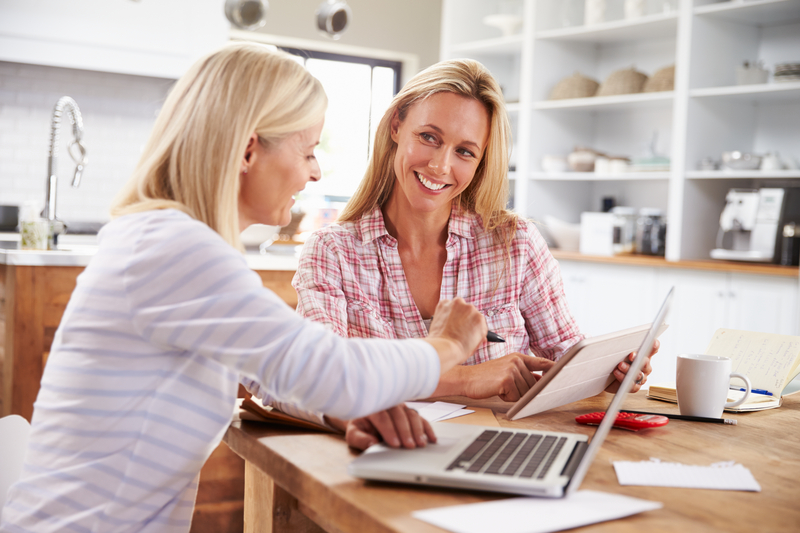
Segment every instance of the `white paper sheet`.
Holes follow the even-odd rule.
[[[761,487],[747,468],[740,464],[736,464],[732,461],[713,464],[709,466],[697,466],[678,463],[663,462],[652,457],[650,461],[633,462],[621,461],[613,462],[618,480],[621,485],[655,486],[727,490],[760,491]]]
[[[475,412],[471,410],[463,409],[465,405],[436,401],[438,402],[406,402],[407,407],[414,409],[424,418],[430,422],[440,421],[465,415]]]
[[[604,521],[617,519],[662,507],[661,503],[638,499],[620,495],[591,491],[579,491],[566,498],[559,499],[541,498],[515,498],[490,502],[454,506],[413,512],[413,516],[418,519],[456,533],[486,533],[495,531],[505,533],[544,533],[564,530]]]
[[[474,410],[464,409],[460,409],[447,415],[440,417],[435,421],[442,421],[463,416],[476,412]]]

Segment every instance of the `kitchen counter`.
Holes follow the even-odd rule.
[[[79,276],[98,249],[96,245],[86,243],[74,244],[75,238],[92,236],[71,236],[69,243],[63,243],[67,250],[52,251],[18,250],[16,240],[0,239],[0,416],[17,413],[30,420],[42,373],[54,335]],[[298,266],[297,246],[279,245],[266,255],[253,252],[244,254],[248,265],[258,274],[264,287],[270,289],[292,308],[297,306],[297,295],[290,283]]]
[[[0,265],[35,266],[55,266],[86,267],[97,250],[97,246],[70,246],[67,250],[48,251],[6,249],[0,249]],[[256,271],[296,271],[298,264],[297,256],[280,253],[274,254],[245,253],[245,258],[249,267]]]
[[[787,266],[763,263],[710,260],[692,260],[672,262],[667,261],[662,257],[628,254],[612,256],[593,256],[582,254],[578,252],[570,252],[552,249],[553,256],[558,260],[589,262],[630,266],[641,266],[654,267],[741,273],[761,275],[767,275],[797,278],[800,274],[800,268],[795,266]]]
[[[761,263],[709,260],[693,260],[669,262],[662,257],[628,254],[612,256],[594,256],[552,249],[553,256],[558,260],[562,260],[633,266],[640,266],[740,273],[786,277],[799,277],[800,271],[798,267]],[[97,249],[90,236],[71,236],[62,244],[63,250],[53,251],[16,250],[16,242],[8,237],[14,234],[0,234],[0,265],[41,266],[68,266],[85,267]],[[298,264],[297,254],[299,247],[295,245],[274,245],[267,249],[268,253],[262,254],[255,251],[248,251],[245,255],[248,266],[256,271],[296,271]]]
[[[86,267],[97,249],[95,236],[71,235],[62,236],[61,249],[55,251],[21,250],[17,249],[19,239],[17,234],[8,234],[0,234],[0,265]],[[282,245],[273,245],[265,255],[257,252],[247,252],[245,256],[248,266],[252,269],[258,271],[296,271],[298,263],[295,247],[290,247]]]

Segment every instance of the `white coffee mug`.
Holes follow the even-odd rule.
[[[710,355],[680,354],[677,359],[676,389],[679,408],[681,415],[715,418],[721,418],[724,409],[738,406],[745,402],[751,393],[751,383],[747,377],[738,373],[732,373],[732,364],[730,358]],[[742,398],[734,402],[726,403],[730,382],[733,377],[741,379],[745,383],[746,391]]]

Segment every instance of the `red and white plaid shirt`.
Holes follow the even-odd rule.
[[[506,263],[506,247],[483,228],[478,215],[464,211],[454,204],[449,222],[446,246],[447,258],[443,272],[440,300],[461,297],[481,311],[490,329],[506,339],[505,343],[482,343],[466,364],[478,364],[515,352],[528,353],[555,360],[583,337],[568,307],[558,264],[533,223],[520,219],[510,249],[510,261]],[[409,289],[397,247],[397,241],[386,230],[381,209],[377,209],[357,222],[330,225],[312,234],[304,246],[293,283],[298,295],[297,313],[326,325],[339,335],[349,337],[418,338],[427,336],[427,330]]]

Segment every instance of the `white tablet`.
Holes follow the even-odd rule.
[[[615,379],[612,373],[616,366],[632,352],[638,350],[650,327],[650,323],[640,326],[582,340],[569,349],[558,361],[524,396],[517,401],[507,413],[509,419],[516,420],[576,401],[596,395],[606,389]],[[665,323],[658,332],[659,337],[667,327]]]

